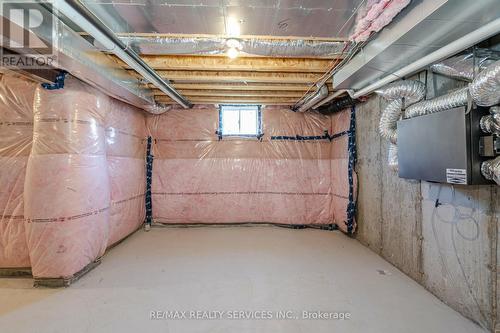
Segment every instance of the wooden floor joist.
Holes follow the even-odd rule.
[[[202,82],[212,82],[216,83],[225,82],[249,82],[253,83],[257,82],[268,83],[280,83],[284,84],[293,83],[312,84],[321,76],[320,74],[300,73],[282,73],[278,72],[274,73],[235,72],[222,72],[200,71],[165,71],[161,70],[157,71],[159,75],[175,83]]]
[[[216,104],[220,103],[253,104],[280,105],[293,105],[297,100],[297,98],[275,97],[209,97],[205,97],[201,96],[199,97],[195,97],[189,98],[190,102],[197,104]],[[161,103],[168,104],[178,104],[167,96],[163,95],[164,96],[155,96],[156,101]]]
[[[245,103],[293,105],[307,92],[314,90],[313,86],[331,66],[335,59],[307,58],[251,57],[246,56],[233,59],[227,57],[204,55],[141,55],[142,59],[162,77],[169,81],[176,90],[194,104],[209,103]],[[175,104],[172,100],[153,85],[148,84],[157,101],[162,103]],[[115,57],[116,61],[133,75],[141,79],[141,76]],[[332,90],[331,83],[327,83],[331,92]]]
[[[156,70],[193,70],[216,71],[264,72],[324,73],[331,64],[333,60],[327,59],[280,58],[268,58],[264,57],[252,58],[247,57],[241,58],[231,59],[227,57],[199,56],[160,56],[142,55],[143,60],[150,66]],[[129,68],[125,63],[121,63],[124,68]]]
[[[216,97],[216,96],[223,97],[228,96],[251,97],[286,97],[299,98],[305,93],[300,91],[265,91],[231,90],[187,90],[179,89],[178,91],[185,96],[209,96]],[[160,96],[165,94],[158,89],[154,89],[155,96]]]
[[[197,83],[173,83],[174,88],[185,91],[194,90],[221,90],[258,91],[299,91],[304,92],[308,90],[311,84],[293,83],[256,83],[223,82],[217,83]],[[154,85],[150,84],[147,86],[152,89],[156,89]],[[328,82],[329,89],[332,90],[332,85]]]

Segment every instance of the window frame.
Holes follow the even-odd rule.
[[[259,139],[262,135],[262,122],[261,105],[253,104],[219,104],[219,115],[218,128],[217,132],[220,139],[227,137],[229,138],[234,137],[251,138],[255,138]],[[223,134],[223,115],[222,115],[224,107],[232,108],[236,108],[255,107],[257,112],[257,134]],[[241,120],[241,115],[239,119]],[[243,110],[239,110],[240,112]]]

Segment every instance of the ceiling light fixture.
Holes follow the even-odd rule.
[[[239,40],[232,38],[227,40],[226,41],[226,46],[228,47],[227,56],[232,59],[235,59],[239,54],[242,48],[242,46]]]
[[[239,53],[239,51],[235,48],[229,48],[227,52],[227,56],[231,59],[233,59],[237,58],[237,57]]]

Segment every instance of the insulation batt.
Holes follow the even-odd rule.
[[[138,229],[145,219],[145,206],[144,202],[145,186],[145,139],[146,135],[145,116],[141,110],[116,100],[111,100],[109,109],[105,116],[106,136],[106,146],[108,169],[110,181],[111,200],[108,247],[114,244]]]
[[[365,42],[373,32],[378,32],[392,21],[397,14],[410,4],[411,0],[374,0],[372,1],[368,1],[364,11],[363,10],[356,23],[356,26],[352,34],[349,39],[358,42]]]
[[[110,199],[110,189],[107,165],[104,122],[106,112],[109,108],[109,98],[74,78],[70,77],[66,79],[64,90],[45,90],[39,87],[36,91],[34,106],[34,134],[32,151],[29,157],[25,185],[25,212],[27,237],[33,273],[34,277],[70,277],[103,254],[108,242]]]
[[[0,76],[0,214],[0,268],[21,268],[30,267],[29,254],[26,239],[24,221],[24,202],[23,195],[27,161],[31,148],[33,133],[33,100],[36,87],[36,83],[8,74]]]
[[[220,141],[215,133],[218,127],[218,109],[212,106],[196,106],[189,110],[174,108],[163,115],[147,117],[148,129],[155,140],[153,147],[154,155],[152,187],[153,220],[160,223],[241,223],[246,222],[296,224],[324,224],[337,223],[341,229],[347,230],[345,226],[348,188],[347,165],[347,137],[341,137],[331,142],[327,140],[303,141],[281,140],[270,140],[271,136],[322,136],[325,130],[343,131],[349,128],[349,113],[339,116],[336,130],[332,128],[332,118],[315,113],[294,113],[285,108],[267,107],[262,108],[263,140],[225,137]]]

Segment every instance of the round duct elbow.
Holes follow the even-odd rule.
[[[379,124],[379,131],[382,137],[386,139],[393,144],[397,144],[397,130],[396,132],[397,121],[401,118],[403,106],[411,105],[421,100],[425,95],[425,86],[422,82],[409,80],[407,81],[401,81],[393,83],[381,90],[376,91],[377,94],[390,101],[385,108],[382,113]]]
[[[496,183],[500,185],[500,156],[499,156],[494,159],[488,160],[482,163],[481,166],[481,172],[482,174],[486,179],[495,181]]]
[[[491,106],[500,103],[500,60],[490,65],[484,70],[478,74],[478,75],[469,86],[469,90],[472,97],[475,103],[480,106]]]

